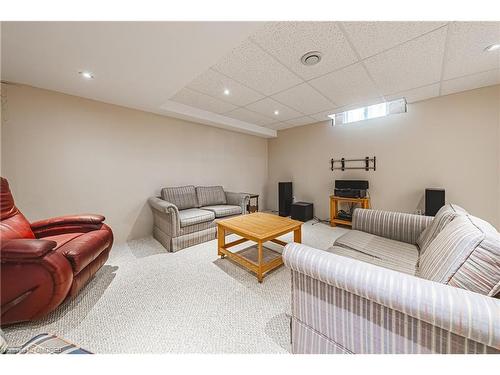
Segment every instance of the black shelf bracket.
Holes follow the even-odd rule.
[[[363,169],[366,171],[372,170],[376,171],[376,157],[371,158],[367,156],[362,159],[348,159],[344,158],[338,159],[331,159],[330,162],[332,171],[337,170],[345,171],[346,170],[359,169]],[[350,162],[363,162],[365,166],[346,166],[346,163]],[[339,166],[335,163],[340,163],[340,166]]]

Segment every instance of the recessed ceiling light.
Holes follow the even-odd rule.
[[[500,49],[500,43],[496,43],[488,46],[484,49],[486,52],[490,52],[495,51]]]
[[[83,78],[88,79],[93,79],[94,77],[94,76],[91,72],[87,71],[80,71],[79,73]]]
[[[307,66],[311,66],[316,64],[320,62],[322,56],[321,52],[315,51],[310,51],[302,56],[301,59],[302,64],[306,65]]]
[[[279,110],[275,110],[274,113],[274,115],[279,115]]]
[[[224,94],[225,95],[229,95],[230,94],[230,90],[226,88],[226,90],[225,88],[223,92]]]

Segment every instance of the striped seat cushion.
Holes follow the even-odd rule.
[[[415,275],[418,259],[418,250],[417,246],[403,242],[393,240],[356,230],[352,230],[337,239],[332,247],[327,251],[340,255],[359,260],[379,266],[408,274]]]
[[[468,215],[457,217],[451,222],[440,232],[421,256],[419,270],[418,272],[419,276],[430,280],[446,284],[456,275],[459,270],[468,260],[480,243],[484,240],[485,236],[484,232],[473,223]]]
[[[214,213],[216,218],[234,215],[238,215],[242,213],[242,209],[241,206],[233,205],[216,205],[214,206],[207,206],[201,207],[201,209],[210,211]]]
[[[187,186],[175,187],[166,187],[161,190],[161,197],[162,199],[175,205],[180,210],[199,207],[196,192],[195,187],[191,185]]]
[[[443,228],[455,218],[460,215],[465,215],[468,213],[462,208],[454,204],[445,204],[436,214],[436,215],[432,221],[421,234],[417,240],[417,244],[420,250],[421,256],[426,250],[430,244],[443,229]]]
[[[179,211],[179,215],[180,225],[181,228],[186,227],[193,225],[212,221],[215,219],[215,215],[213,212],[205,210],[194,208]]]
[[[227,203],[226,196],[222,186],[199,186],[195,188],[198,200],[199,206],[201,207],[205,206],[224,205]]]

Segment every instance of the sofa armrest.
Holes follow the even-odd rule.
[[[247,206],[250,200],[250,194],[245,193],[231,192],[225,192],[226,196],[226,200],[228,205],[237,205],[241,207],[242,209],[242,213],[244,214],[248,213],[247,208]]]
[[[2,315],[2,324],[9,324],[27,320],[34,320],[52,311],[64,301],[73,283],[73,273],[70,263],[63,254],[57,251],[51,251],[57,246],[55,241],[31,239],[15,239],[2,242],[1,248],[0,295]]]
[[[362,231],[390,239],[404,242],[412,244],[416,244],[418,237],[431,222],[433,218],[428,216],[405,213],[368,209],[354,209],[352,221],[352,229]]]
[[[173,204],[158,197],[150,197],[148,201],[151,207],[155,212],[155,225],[159,226],[161,229],[173,237],[177,237],[180,230],[180,225],[179,210],[177,206]],[[161,218],[161,220],[157,220],[158,214]]]
[[[423,321],[445,330],[496,349],[500,349],[500,300],[443,284],[438,283],[394,271],[296,243],[286,245],[283,253],[283,257],[285,265],[295,271],[373,302]]]
[[[69,215],[51,218],[38,221],[31,223],[31,227],[34,229],[50,226],[62,225],[75,224],[93,224],[93,225],[102,223],[105,219],[105,217],[101,215],[95,214],[83,214],[81,215]]]
[[[12,240],[2,241],[1,246],[1,256],[2,262],[15,261],[15,262],[30,261],[41,258],[56,247],[58,245],[55,241],[32,239],[10,239]]]
[[[105,218],[104,216],[96,214],[83,214],[79,215],[70,215],[51,218],[38,221],[31,223],[31,228],[36,237],[39,238],[78,231],[82,231],[86,232],[99,229],[102,225]]]

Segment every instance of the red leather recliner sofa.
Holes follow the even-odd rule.
[[[91,214],[58,217],[30,223],[16,207],[6,179],[1,178],[0,198],[1,202],[0,237],[0,252],[1,268],[0,273],[1,325],[37,319],[56,309],[66,298],[75,296],[107,260],[113,243],[113,232],[104,222],[104,216]]]

